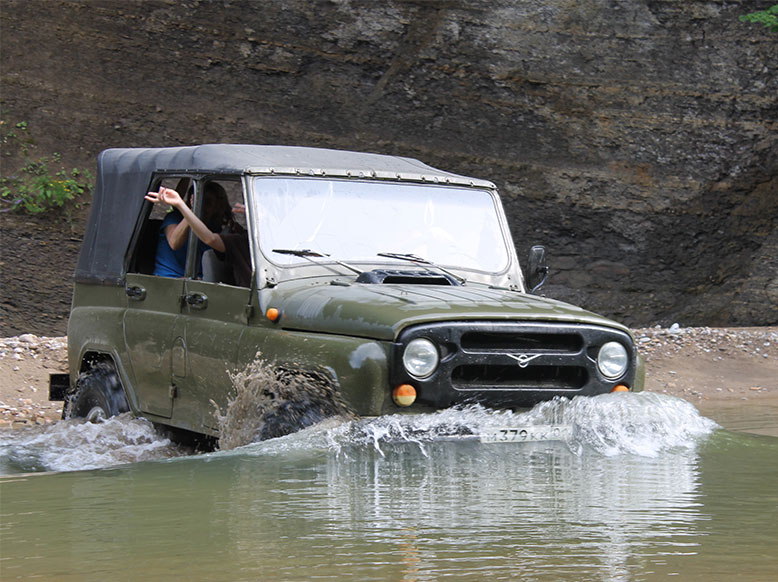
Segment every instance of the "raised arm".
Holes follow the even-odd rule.
[[[164,232],[169,245],[173,250],[177,250],[183,247],[188,237],[188,233],[190,227],[186,220],[183,220],[177,224],[170,224],[164,228]]]
[[[162,202],[170,205],[177,209],[183,216],[184,220],[178,225],[185,224],[187,228],[191,227],[199,239],[212,248],[220,252],[225,252],[226,248],[220,235],[211,231],[191,210],[175,190],[161,187],[159,192],[148,192],[145,198],[153,203]],[[170,237],[166,231],[166,235],[172,248],[175,248],[170,241]]]

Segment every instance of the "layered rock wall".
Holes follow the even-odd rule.
[[[778,35],[738,20],[738,15],[765,7],[763,2],[686,0],[373,0],[115,1],[2,0],[2,105],[4,116],[27,120],[45,151],[60,151],[74,164],[91,164],[101,148],[224,142],[296,144],[364,150],[412,156],[442,168],[494,180],[502,193],[520,256],[535,242],[548,246],[552,273],[546,293],[637,325],[680,321],[686,325],[749,325],[778,323],[778,77],[775,69]]]

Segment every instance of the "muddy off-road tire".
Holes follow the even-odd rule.
[[[304,401],[285,402],[265,417],[261,430],[258,435],[258,440],[265,440],[282,436],[293,433],[313,425],[330,417],[335,416],[343,411],[329,401],[315,401],[308,399]]]
[[[290,434],[306,428],[333,416],[352,417],[353,415],[342,400],[337,389],[332,383],[317,375],[293,370],[281,370],[274,390],[269,387],[265,388],[265,395],[270,397],[271,404],[266,407],[263,415],[260,429],[255,436],[255,440],[265,440]]]
[[[83,418],[91,422],[98,422],[125,412],[129,411],[129,406],[118,376],[113,365],[105,362],[101,362],[82,373],[78,378],[75,389],[68,397],[63,414],[63,418]]]

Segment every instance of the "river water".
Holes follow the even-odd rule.
[[[725,430],[684,400],[654,393],[610,395],[547,403],[523,414],[490,411],[475,407],[419,416],[398,416],[356,421],[330,420],[296,434],[227,451],[197,455],[173,445],[145,422],[121,417],[96,426],[64,421],[48,428],[0,432],[0,579],[115,580],[529,580],[718,580],[773,581],[778,573],[778,439],[778,410],[759,411],[754,422],[734,410],[729,418],[738,431]],[[499,434],[500,427],[572,426],[562,441],[484,443],[478,435]],[[738,432],[756,426],[762,434]]]

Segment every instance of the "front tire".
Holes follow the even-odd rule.
[[[310,399],[285,402],[266,416],[258,436],[260,441],[283,436],[293,433],[318,423],[330,417],[342,414],[343,410],[331,401]]]
[[[101,422],[113,416],[129,411],[129,406],[117,373],[113,365],[107,362],[101,362],[88,369],[79,376],[74,390],[68,397],[63,413],[63,419],[82,418],[90,422]]]
[[[263,394],[268,400],[268,405],[265,407],[260,429],[255,436],[255,440],[265,440],[279,437],[299,431],[333,416],[352,417],[353,415],[341,398],[336,386],[326,379],[314,373],[282,369],[278,375],[278,381],[274,389],[266,387]]]

